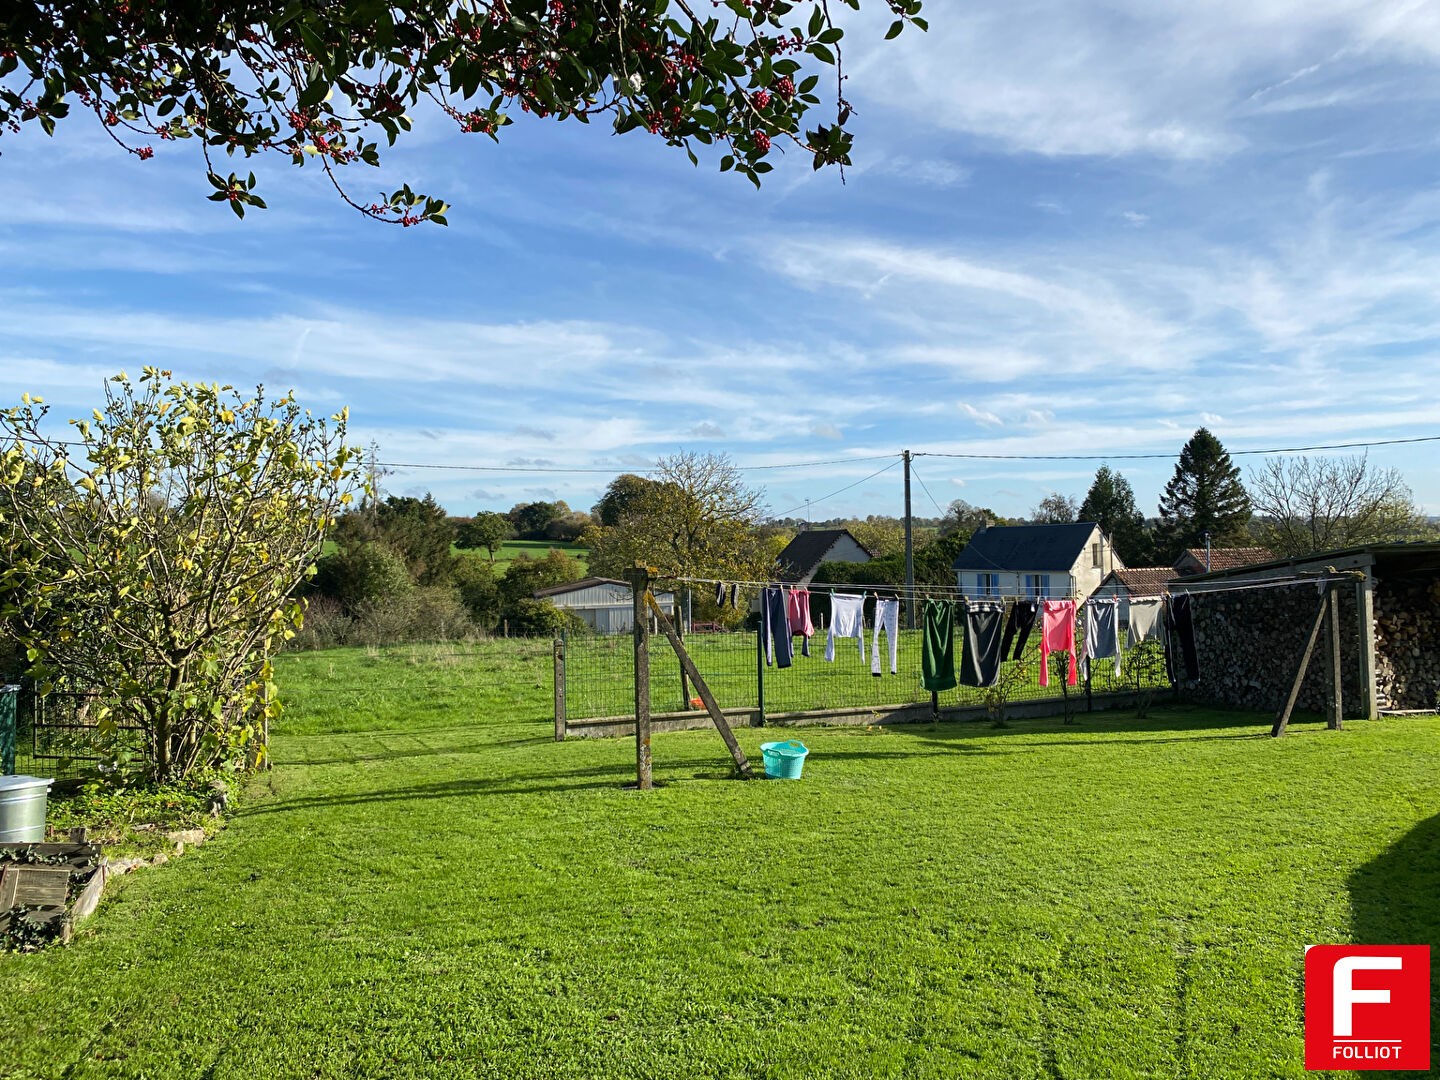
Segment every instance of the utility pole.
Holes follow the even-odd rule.
[[[905,552],[906,620],[906,627],[913,630],[916,626],[914,590],[913,531],[911,495],[911,452],[907,449],[902,452],[904,467],[904,518]]]

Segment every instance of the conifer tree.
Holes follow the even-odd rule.
[[[1080,508],[1078,521],[1096,522],[1110,539],[1117,555],[1129,567],[1145,566],[1153,555],[1152,539],[1146,529],[1143,515],[1137,508],[1132,487],[1123,475],[1102,464]]]
[[[1166,486],[1159,507],[1161,521],[1157,534],[1157,548],[1162,557],[1172,561],[1186,548],[1203,546],[1207,532],[1213,546],[1242,543],[1248,539],[1247,527],[1252,517],[1251,501],[1240,479],[1240,471],[1218,439],[1204,427],[1197,430],[1183,448],[1173,476]]]

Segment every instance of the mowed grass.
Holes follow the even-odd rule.
[[[279,662],[289,710],[275,737],[275,765],[222,836],[164,867],[123,879],[69,949],[0,959],[0,1076],[9,1077],[1095,1077],[1302,1077],[1301,974],[1306,944],[1352,940],[1436,943],[1440,876],[1440,720],[1421,717],[1351,724],[1337,734],[1308,719],[1271,741],[1265,717],[1172,707],[1141,721],[1108,713],[1067,728],[1057,721],[794,731],[812,750],[800,783],[729,781],[725,750],[713,731],[656,736],[657,791],[624,791],[634,767],[631,740],[551,742],[548,643],[493,642],[471,648],[348,650],[286,656]],[[775,731],[739,731],[747,753]]]

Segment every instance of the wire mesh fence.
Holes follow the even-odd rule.
[[[81,779],[98,775],[104,765],[120,760],[141,761],[150,750],[144,731],[135,725],[99,723],[95,706],[102,701],[102,695],[91,693],[51,692],[43,695],[27,682],[16,697],[15,773],[23,775],[35,775],[61,780]]]
[[[895,670],[891,672],[889,642],[881,635],[879,675],[873,674],[874,638],[867,628],[863,650],[853,638],[836,641],[833,663],[825,661],[826,639],[819,632],[809,643],[809,657],[802,655],[798,637],[792,666],[784,669],[764,664],[758,631],[690,635],[685,646],[722,709],[760,709],[770,714],[923,704],[932,700],[921,679],[922,631],[902,630],[897,636]],[[1037,632],[1027,643],[1019,659],[1003,662],[996,686],[986,688],[963,686],[940,692],[937,703],[941,709],[1082,695],[1159,689],[1170,685],[1163,649],[1155,642],[1125,652],[1118,664],[1110,659],[1094,661],[1086,679],[1077,669],[1075,685],[1067,684],[1064,654],[1051,654],[1049,686],[1040,686],[1041,656]],[[567,722],[634,715],[634,639],[627,637],[577,637],[564,642],[564,712]],[[687,685],[674,652],[663,637],[650,638],[650,702],[654,713],[699,709],[699,697]],[[1077,627],[1077,644],[1083,645],[1083,634]]]

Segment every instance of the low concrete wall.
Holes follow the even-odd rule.
[[[765,727],[788,728],[810,726],[854,726],[929,723],[936,718],[927,703],[902,705],[770,714],[765,717]],[[633,737],[635,725],[633,716],[602,718],[568,722],[565,727],[565,737],[585,738]],[[1142,693],[1127,692],[1092,695],[1089,711],[1083,694],[1071,698],[1076,715],[1132,707],[1143,697],[1154,698],[1161,690]],[[1027,719],[1063,715],[1065,702],[1058,697],[1009,703],[1006,710],[1007,719]],[[702,712],[652,714],[652,733],[712,727],[708,713]],[[982,706],[943,707],[938,714],[941,721],[971,721],[985,719],[990,715]],[[735,728],[760,726],[758,709],[723,710],[727,721]]]

